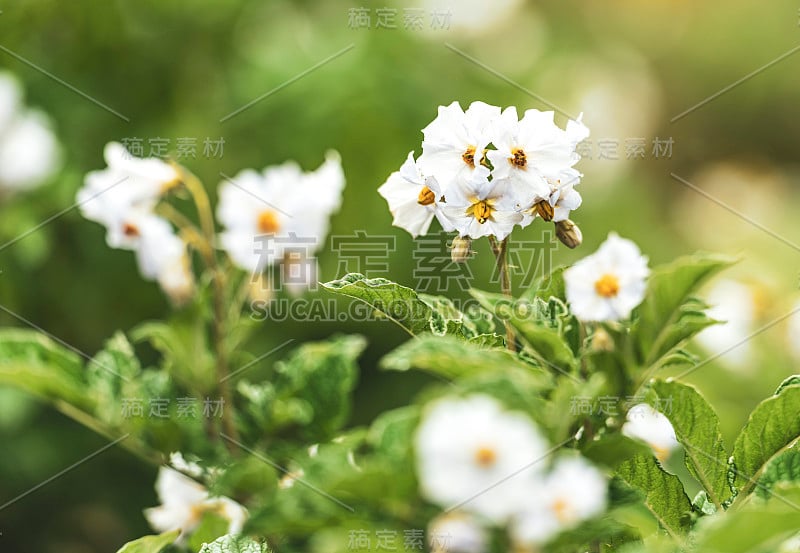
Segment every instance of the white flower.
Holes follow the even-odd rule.
[[[196,478],[200,478],[203,474],[203,469],[195,461],[187,461],[181,452],[172,452],[169,456],[169,463],[172,467],[181,472]]]
[[[530,495],[528,505],[514,520],[511,527],[512,536],[517,543],[532,545],[545,543],[562,531],[575,527],[580,523],[603,512],[607,503],[607,482],[605,476],[595,467],[579,457],[558,460],[552,472],[542,480],[540,488]]]
[[[22,102],[22,90],[17,80],[8,73],[0,73],[0,186],[7,189],[16,190],[29,189],[40,184],[49,178],[59,166],[61,157],[60,148],[53,132],[49,118],[39,111],[26,109]]]
[[[610,233],[607,239],[595,253],[580,260],[564,272],[567,299],[575,316],[582,321],[601,321],[625,319],[644,298],[649,270],[647,266],[647,258],[641,255],[639,248],[632,241],[621,238],[615,233]]]
[[[266,266],[282,261],[288,251],[301,252],[307,259],[322,246],[329,229],[329,220],[332,213],[338,210],[345,181],[338,153],[329,152],[325,162],[315,172],[305,173],[293,162],[265,169],[262,174],[252,170],[246,170],[221,185],[217,216],[225,229],[219,236],[221,244],[236,265],[251,272],[262,272]]]
[[[515,225],[523,221],[523,214],[516,210],[517,199],[508,180],[488,180],[489,170],[482,166],[473,171],[466,180],[454,180],[448,188],[445,205],[441,206],[442,214],[459,233],[459,236],[475,239],[485,236],[494,236],[501,240],[508,236]]]
[[[393,217],[393,225],[402,228],[407,231],[414,237],[426,234],[434,217],[439,213],[443,192],[435,177],[424,177],[413,157],[413,152],[409,152],[407,159],[398,171],[391,174],[388,179],[378,190],[379,194],[386,199]],[[439,219],[447,231],[452,230],[447,220],[441,217]]]
[[[181,177],[177,169],[164,161],[154,158],[142,159],[134,157],[119,143],[112,142],[105,146],[104,157],[108,167],[102,170],[89,172],[86,176],[84,185],[77,194],[77,201],[82,214],[88,219],[102,224],[107,227],[116,225],[134,208],[148,210],[152,209],[162,195],[180,182]]]
[[[531,420],[523,414],[505,411],[500,403],[490,397],[478,395],[463,399],[445,399],[435,403],[425,415],[415,437],[418,476],[423,497],[447,509],[458,505],[461,510],[474,513],[495,522],[506,521],[530,495],[528,485],[543,465],[548,446]]]
[[[566,130],[562,130],[555,125],[553,111],[543,112],[533,109],[527,110],[521,120],[518,119],[516,107],[508,107],[494,123],[491,140],[497,150],[491,150],[486,154],[492,164],[494,178],[509,178],[522,197],[522,207],[526,208],[540,201],[549,199],[553,191],[551,181],[555,184],[565,170],[569,169],[580,160],[580,155],[575,152],[576,144],[588,135],[588,129],[578,121],[570,121]]]
[[[712,306],[705,311],[710,318],[720,321],[721,324],[712,325],[697,335],[698,342],[704,349],[713,354],[722,362],[734,368],[743,369],[749,365],[752,357],[752,343],[748,339],[752,333],[756,314],[756,301],[753,291],[749,286],[732,280],[719,280],[707,294],[707,302]]]
[[[467,180],[470,173],[480,166],[484,158],[484,152],[491,139],[490,133],[493,121],[500,115],[500,108],[480,102],[473,102],[465,112],[457,101],[447,106],[439,106],[437,118],[423,129],[422,153],[417,162],[423,173],[435,177],[444,188],[445,195],[452,180]]]
[[[667,417],[649,405],[642,403],[634,406],[627,412],[627,420],[622,429],[623,435],[646,442],[653,451],[658,460],[663,464],[669,458],[673,451],[680,447],[673,428]]]
[[[488,550],[489,539],[488,530],[475,518],[465,513],[455,512],[454,513],[444,514],[434,519],[430,524],[427,531],[429,545],[432,553],[482,553]]]
[[[197,482],[175,470],[167,467],[161,467],[156,483],[157,492],[162,505],[145,510],[145,516],[152,527],[159,533],[181,529],[181,538],[192,532],[201,521],[204,514],[210,513],[221,517],[229,522],[228,533],[240,533],[248,515],[245,508],[231,499],[224,497],[211,497],[206,489]]]

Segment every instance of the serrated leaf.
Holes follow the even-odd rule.
[[[685,529],[686,516],[691,510],[691,502],[686,494],[680,481],[676,476],[668,474],[661,469],[652,455],[641,454],[636,456],[632,460],[622,463],[617,469],[616,474],[629,485],[645,495],[644,501],[646,506],[656,518],[661,526],[674,538],[679,541]]]
[[[800,436],[800,385],[791,385],[782,389],[779,394],[764,401],[755,408],[735,442],[733,456],[737,471],[735,481],[740,486],[749,491],[765,464],[775,455]]]
[[[441,337],[420,335],[417,339],[408,341],[381,359],[380,364],[382,368],[399,371],[417,369],[440,375],[449,379],[489,372],[496,372],[515,368],[524,370],[540,378],[542,388],[548,386],[551,380],[548,373],[521,360],[515,355],[505,350],[485,348],[447,336]]]
[[[800,385],[800,375],[794,375],[787,378],[780,384],[775,393],[776,396],[781,393],[783,389],[789,386],[796,385]]]
[[[37,332],[19,329],[3,329],[0,333],[0,384],[10,385],[43,399],[54,401],[62,401],[87,412],[94,410],[94,402],[87,393],[83,373],[83,364],[79,356],[72,351]]]
[[[715,322],[703,313],[704,304],[691,296],[707,279],[731,264],[733,260],[727,257],[707,254],[697,254],[692,256],[682,257],[667,265],[656,268],[649,278],[646,297],[636,310],[634,316],[635,321],[632,332],[639,360],[642,366],[651,367],[662,357],[704,328]]]
[[[166,532],[159,535],[146,536],[130,542],[124,545],[117,553],[159,553],[170,544],[174,543],[180,533],[179,529],[174,531]]]
[[[783,483],[785,484],[790,483],[800,486],[800,450],[795,448],[784,451],[771,459],[765,467],[755,487],[755,493],[766,500],[773,495],[772,489],[778,484]]]
[[[567,315],[567,310],[559,311],[556,303],[546,303],[537,297],[531,302],[527,300],[511,300],[505,296],[473,289],[469,292],[486,310],[496,313],[499,317],[509,322],[518,333],[520,338],[530,346],[541,358],[545,363],[562,371],[569,371],[575,368],[576,360],[572,350],[561,333],[562,317]],[[551,301],[560,303],[557,299]]]
[[[710,500],[719,508],[731,494],[727,484],[728,458],[723,442],[719,420],[713,409],[694,387],[674,381],[656,381],[649,386],[655,391],[659,400],[655,406],[670,420],[679,442],[685,447],[685,463],[689,471],[700,483],[708,494]]]
[[[367,279],[364,275],[357,273],[351,273],[340,279],[324,283],[322,287],[334,293],[353,298],[364,302],[406,330],[409,334],[414,335],[431,330],[430,322],[433,312],[429,305],[422,301],[414,290],[382,278]]]
[[[269,547],[264,543],[258,542],[248,537],[231,535],[227,535],[219,538],[212,543],[204,544],[198,553],[271,553]]]
[[[367,345],[365,339],[360,336],[341,336],[325,341],[306,343],[291,354],[286,360],[276,363],[274,385],[277,403],[301,404],[307,408],[311,418],[298,425],[297,433],[310,441],[321,441],[329,438],[347,421],[351,401],[349,396],[355,385],[358,373],[357,359]]]

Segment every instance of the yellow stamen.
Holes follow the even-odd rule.
[[[495,451],[492,448],[483,446],[479,448],[475,453],[475,460],[480,467],[487,468],[494,464],[496,461],[497,456]]]
[[[564,523],[568,522],[571,518],[570,513],[570,507],[569,502],[562,498],[558,498],[552,505],[552,509],[557,518],[559,522]]]
[[[435,194],[431,189],[424,185],[418,196],[418,204],[425,206],[433,204],[435,201]]]
[[[597,294],[605,298],[610,298],[615,297],[618,293],[620,288],[618,279],[615,275],[607,273],[601,276],[595,283],[595,289]]]
[[[518,168],[524,169],[527,165],[527,157],[525,152],[520,148],[515,148],[511,150],[512,156],[509,160],[511,164]]]
[[[475,160],[476,146],[469,146],[466,150],[462,155],[463,161],[469,166],[473,168],[475,167]]]
[[[493,208],[488,200],[476,200],[467,210],[467,214],[476,218],[480,224],[484,224],[488,220],[492,218]]]
[[[262,211],[258,216],[257,225],[259,231],[264,234],[275,234],[280,230],[280,225],[276,213],[270,209]]]

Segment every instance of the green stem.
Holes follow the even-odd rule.
[[[226,288],[225,273],[220,268],[214,248],[216,234],[212,208],[206,189],[196,176],[182,168],[184,184],[194,200],[200,222],[201,229],[205,239],[205,245],[199,250],[212,277],[214,319],[212,326],[212,336],[216,357],[216,375],[218,383],[218,392],[223,402],[222,423],[225,434],[234,440],[239,441],[238,431],[235,425],[234,408],[228,376],[230,372],[226,339],[226,330],[228,318],[225,307],[225,292]],[[224,440],[232,452],[237,450],[232,440]]]
[[[511,281],[508,262],[508,236],[498,243],[496,237],[490,236],[490,244],[495,255],[498,272],[501,288],[503,295],[510,299],[513,299]],[[506,331],[506,340],[508,351],[516,352],[516,337],[513,327],[509,321],[505,319],[504,323]]]

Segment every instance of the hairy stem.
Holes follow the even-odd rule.
[[[225,293],[226,287],[224,271],[220,268],[214,248],[216,234],[213,213],[208,195],[204,187],[197,177],[183,169],[183,182],[194,200],[200,221],[200,225],[205,241],[205,245],[200,252],[208,269],[212,274],[213,306],[214,314],[212,328],[212,337],[216,358],[216,375],[218,383],[218,392],[223,403],[222,414],[222,424],[225,434],[234,440],[224,440],[233,453],[236,449],[233,441],[240,441],[234,418],[234,408],[228,376],[230,372],[226,339],[228,316],[225,307]]]

